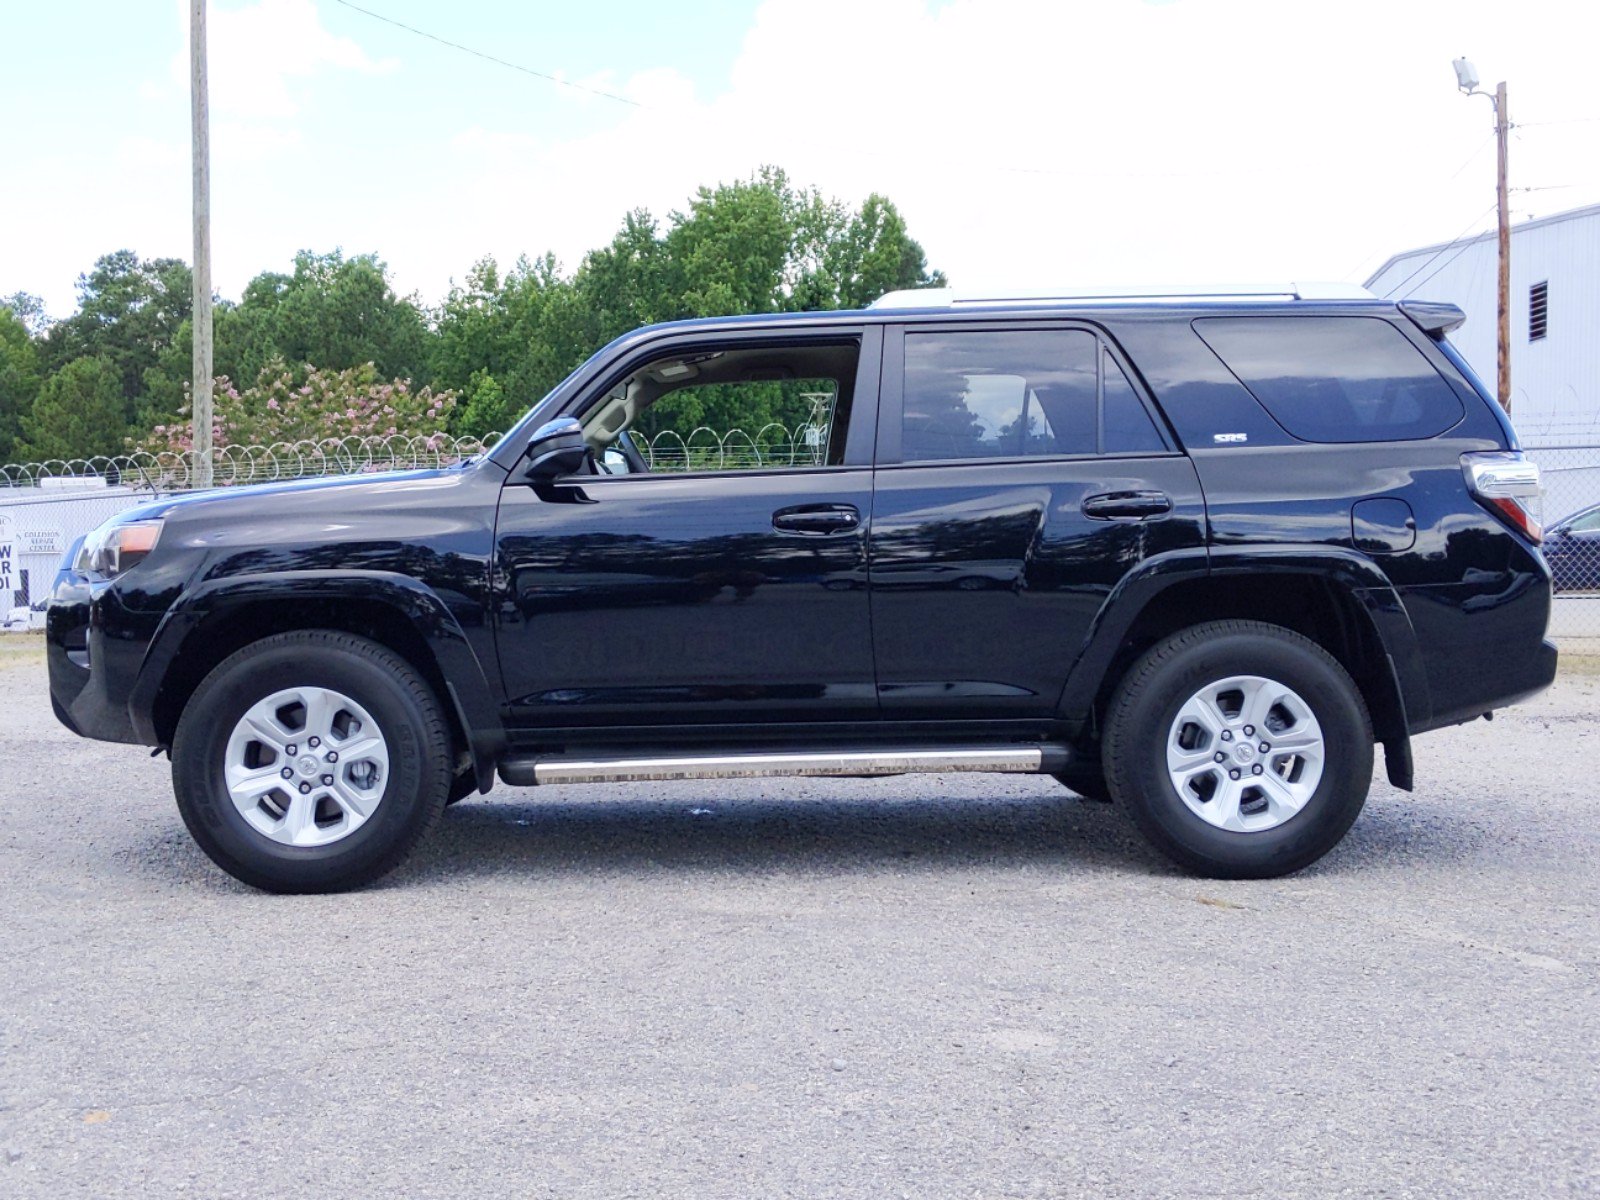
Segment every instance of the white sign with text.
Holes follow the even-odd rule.
[[[21,543],[13,553],[40,556],[48,555],[59,556],[64,552],[64,536],[60,529],[23,529],[14,541]]]
[[[19,586],[15,561],[17,553],[14,536],[14,523],[9,514],[0,513],[0,609],[8,609],[12,602],[14,589]]]

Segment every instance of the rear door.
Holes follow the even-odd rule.
[[[1204,504],[1193,465],[1176,447],[1121,353],[1095,327],[1060,323],[896,326],[886,332],[870,556],[871,611],[879,696],[885,719],[1048,718],[1101,606],[1120,579],[1151,554],[1204,546]]]

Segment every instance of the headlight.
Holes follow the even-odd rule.
[[[131,568],[147,557],[157,544],[163,524],[162,520],[147,520],[118,524],[106,524],[97,529],[86,539],[80,558],[89,570],[107,578],[112,578]]]

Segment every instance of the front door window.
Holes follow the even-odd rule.
[[[636,365],[581,416],[586,436],[606,473],[729,471],[839,465],[843,460],[844,442],[859,362],[859,344],[851,340],[775,347],[732,347],[671,353]]]

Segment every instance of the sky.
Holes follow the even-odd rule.
[[[1458,0],[701,0],[668,6],[656,0],[358,0],[369,11],[580,86],[565,86],[456,51],[331,0],[210,0],[214,285],[228,298],[260,271],[287,269],[297,249],[379,254],[400,290],[433,304],[480,258],[554,253],[569,270],[641,206],[660,216],[684,207],[697,186],[746,177],[765,163],[854,205],[876,190],[896,202],[934,265],[964,289],[1366,279],[1391,253],[1493,227],[1494,175],[1491,104],[1458,94],[1449,60],[1468,55],[1487,85],[1507,79],[1513,123],[1512,204],[1517,220],[1600,201],[1600,93],[1591,80],[1598,18],[1585,3],[1525,0],[1513,6]],[[0,294],[35,293],[58,318],[73,311],[77,276],[109,250],[191,258],[187,0],[0,0],[0,97],[8,117],[0,151]]]

